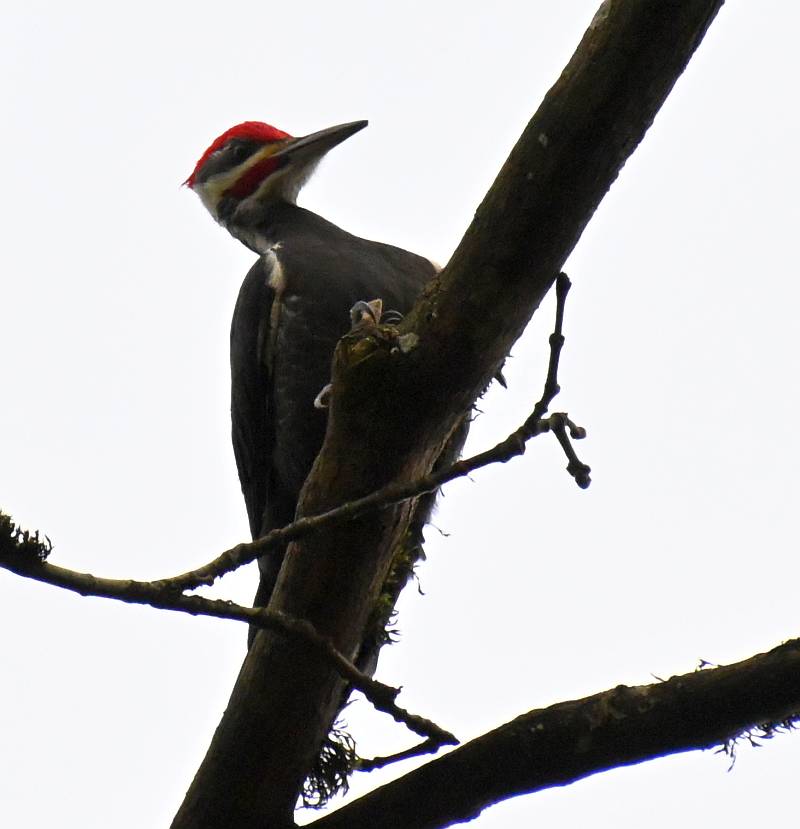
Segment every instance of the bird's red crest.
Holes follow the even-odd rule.
[[[194,185],[197,175],[210,156],[233,138],[238,138],[266,143],[293,137],[291,135],[266,123],[254,121],[247,121],[231,127],[214,140],[200,158],[191,174],[184,183],[190,187]]]

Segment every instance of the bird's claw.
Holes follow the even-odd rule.
[[[316,397],[313,404],[315,409],[324,409],[328,408],[333,385],[329,383],[323,387]]]
[[[393,309],[389,309],[383,313],[381,323],[389,325],[398,325],[404,318],[403,314]]]

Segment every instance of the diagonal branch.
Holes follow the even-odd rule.
[[[730,754],[737,738],[751,739],[754,732],[767,737],[794,724],[800,708],[800,640],[795,640],[736,664],[697,671],[651,685],[632,687],[620,686],[592,696],[531,711],[337,810],[311,824],[319,829],[437,829],[473,819],[486,807],[511,797],[569,783],[609,769],[680,752],[718,747]]]
[[[246,607],[231,602],[165,590],[156,583],[103,578],[61,567],[42,560],[42,555],[25,549],[22,544],[14,545],[20,549],[6,549],[9,545],[2,543],[6,536],[0,537],[0,567],[25,577],[87,596],[115,599],[128,603],[148,605],[160,609],[242,622],[279,633],[294,642],[296,646],[310,648],[354,687],[378,710],[388,714],[433,745],[436,751],[440,746],[458,744],[456,738],[433,722],[397,705],[396,700],[400,690],[375,680],[358,669],[336,649],[331,641],[320,635],[311,623],[277,611]],[[8,518],[1,512],[0,517]]]
[[[423,475],[406,484],[390,484],[368,495],[348,502],[316,515],[299,518],[290,524],[272,531],[255,541],[234,546],[200,567],[182,574],[152,582],[156,587],[173,590],[185,590],[213,584],[220,577],[253,561],[274,549],[340,522],[359,517],[372,510],[384,508],[435,491],[450,482],[494,463],[502,463],[524,454],[527,441],[549,431],[556,433],[556,420],[538,417],[535,411],[521,426],[493,447],[466,459],[460,460],[438,471]]]

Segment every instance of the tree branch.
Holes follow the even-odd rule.
[[[546,418],[538,416],[535,410],[521,426],[493,447],[469,458],[460,460],[438,471],[423,475],[408,484],[390,484],[368,495],[345,503],[317,515],[299,518],[287,526],[272,531],[255,541],[234,546],[200,567],[179,575],[150,582],[154,587],[170,590],[185,590],[213,584],[218,578],[253,561],[290,540],[298,540],[314,532],[318,532],[338,522],[359,517],[372,510],[384,508],[436,490],[448,483],[465,476],[493,463],[504,463],[524,453],[528,440],[550,431],[557,435],[563,423],[570,424],[570,435],[576,439],[585,438],[585,431],[568,420],[562,412]],[[578,482],[584,489],[588,484],[589,466],[581,465],[586,475]],[[571,448],[566,454],[571,461],[575,454]]]
[[[560,703],[527,713],[312,823],[317,829],[436,829],[476,818],[487,806],[511,797],[577,781],[595,773],[675,753],[718,746],[730,753],[736,738],[757,729],[767,736],[791,724],[800,711],[800,640],[793,640],[770,651],[732,665],[702,670],[651,685],[632,687],[620,686],[584,699]]]
[[[14,526],[6,514],[0,513],[0,567],[21,576],[87,596],[113,599],[134,604],[143,604],[159,609],[242,622],[279,633],[300,646],[310,648],[354,688],[362,692],[367,700],[378,710],[388,714],[417,734],[424,737],[432,752],[445,745],[453,745],[459,743],[454,736],[428,719],[407,711],[395,703],[400,690],[375,680],[358,669],[307,621],[262,608],[245,607],[231,602],[165,590],[159,583],[103,578],[57,566],[43,560],[46,555],[37,533],[32,534],[14,529],[9,534],[4,531]]]

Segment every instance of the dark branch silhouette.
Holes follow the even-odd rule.
[[[698,671],[650,685],[634,687],[620,686],[583,699],[560,703],[527,713],[312,823],[320,829],[434,829],[473,819],[489,805],[511,797],[569,783],[598,772],[675,753],[717,747],[730,753],[737,738],[751,739],[751,731],[763,738],[791,725],[800,710],[800,640],[794,640],[737,664]]]

